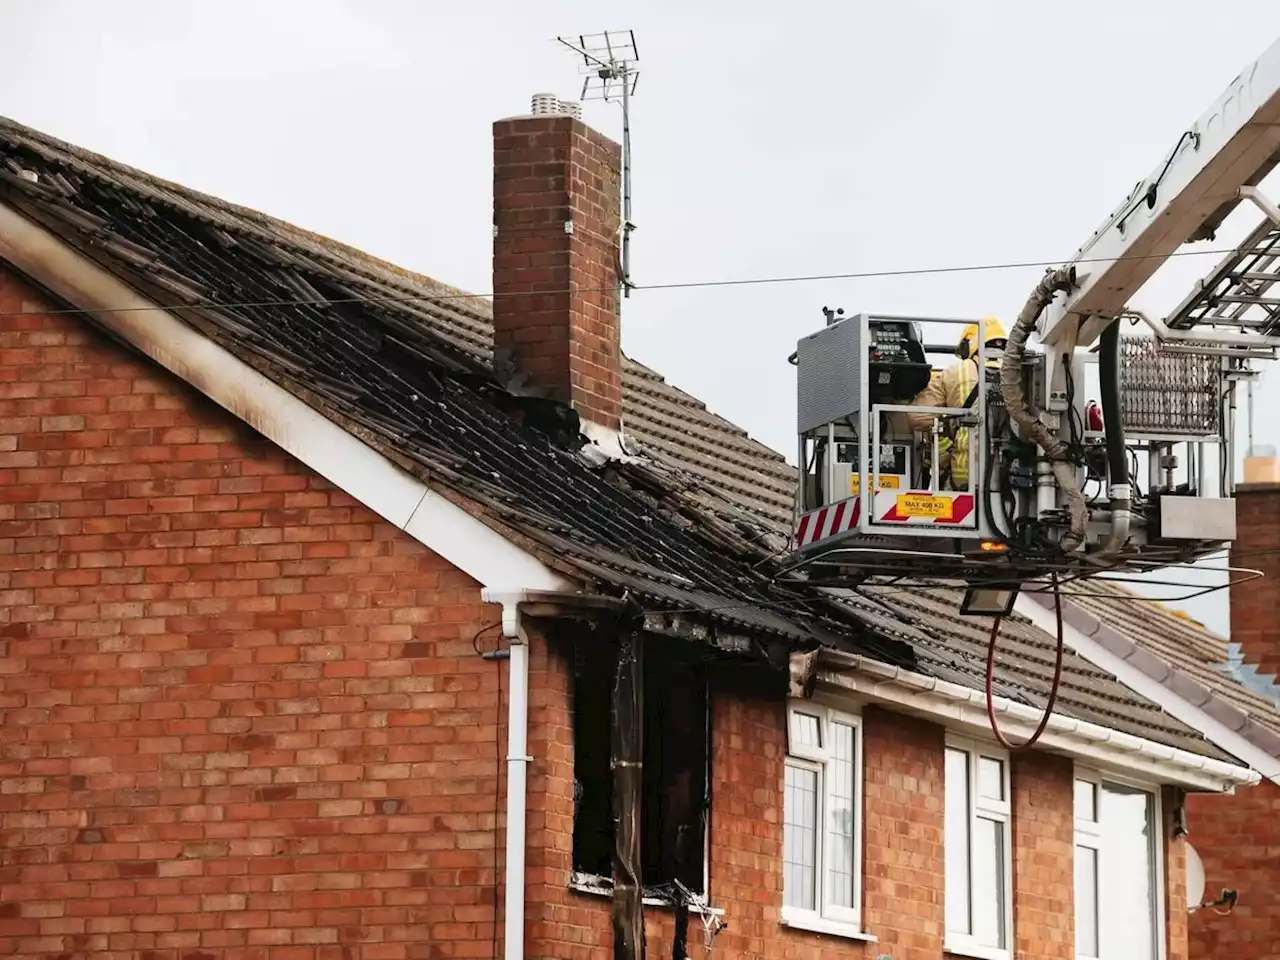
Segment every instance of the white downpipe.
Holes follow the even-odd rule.
[[[521,635],[511,639],[509,729],[508,742],[507,843],[505,909],[505,960],[522,960],[524,953],[524,920],[527,771],[531,758],[527,754],[528,683],[528,643]]]
[[[502,633],[509,643],[509,681],[505,869],[504,960],[524,960],[527,773],[531,760],[527,748],[528,719],[529,653],[528,639],[521,622],[519,606],[525,595],[485,590],[481,592],[483,602],[502,604]]]

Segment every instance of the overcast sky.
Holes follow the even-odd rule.
[[[1237,0],[1225,10],[1200,0],[1077,0],[1067,5],[1010,0],[791,0],[652,0],[631,4],[561,0],[440,3],[427,0],[0,0],[0,32],[7,40],[0,80],[0,114],[159,175],[294,222],[467,290],[490,291],[491,120],[526,112],[532,92],[578,93],[576,64],[554,35],[634,28],[642,60],[633,121],[635,196],[634,280],[641,285],[1068,259],[1136,183],[1165,159],[1183,131],[1280,32],[1280,1]],[[1036,267],[955,274],[637,292],[625,305],[624,349],[770,445],[794,457],[794,378],[786,359],[797,339],[822,325],[821,306],[934,316],[1014,315],[1043,271]],[[1139,305],[1166,312],[1218,258],[1187,258],[1151,282]],[[588,102],[583,119],[616,137],[620,111]],[[1225,595],[1183,606],[1225,631]],[[1259,419],[1258,442],[1280,443],[1275,417]],[[1260,396],[1276,399],[1274,371]]]

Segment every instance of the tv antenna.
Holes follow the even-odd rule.
[[[622,243],[620,279],[624,297],[629,298],[632,287],[630,267],[630,238],[635,226],[631,218],[631,182],[630,99],[634,94],[638,73],[638,53],[633,30],[624,30],[580,35],[575,40],[557,36],[558,41],[580,57],[579,71],[584,77],[580,100],[594,99],[622,103]]]

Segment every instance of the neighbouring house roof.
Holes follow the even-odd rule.
[[[648,368],[628,359],[624,371],[624,427],[648,455],[633,463],[585,458],[545,410],[513,397],[498,384],[490,366],[490,302],[262,214],[199,194],[0,118],[0,198],[436,489],[464,497],[486,522],[533,545],[550,564],[616,592],[625,588],[655,609],[680,610],[743,631],[803,645],[818,640],[909,670],[981,691],[988,621],[958,616],[957,594],[910,584],[863,592],[841,605],[814,591],[772,583],[766,569],[789,535],[794,467]],[[1076,655],[1068,653],[1058,713],[1217,759],[1229,758],[1202,735]],[[1031,706],[1043,706],[1050,686],[1055,640],[1019,616],[1006,620],[997,671],[996,693]]]
[[[1112,581],[1099,584],[1096,592],[1072,596],[1071,603],[1097,620],[1099,639],[1121,657],[1135,661],[1143,671],[1195,703],[1214,710],[1218,716],[1276,759],[1280,759],[1280,687],[1270,675],[1259,675],[1257,668],[1243,663],[1238,646],[1194,620]],[[1103,638],[1100,633],[1109,630],[1110,636]]]

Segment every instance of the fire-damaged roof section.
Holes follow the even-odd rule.
[[[908,587],[834,604],[824,593],[772,583],[766,569],[788,528],[793,470],[783,459],[637,363],[625,361],[625,427],[649,455],[641,460],[594,465],[576,449],[576,424],[561,408],[509,395],[495,380],[489,365],[490,303],[266,216],[190,191],[0,119],[0,197],[435,488],[465,499],[484,520],[521,538],[562,569],[642,600],[651,609],[712,620],[749,636],[800,645],[818,639],[914,671],[982,689],[987,623],[957,616],[955,595]],[[1225,755],[1195,732],[1076,656],[1068,655],[1059,712],[1214,758]],[[1053,639],[1016,618],[1007,622],[995,692],[1034,707],[1045,703],[1052,674]]]

